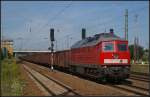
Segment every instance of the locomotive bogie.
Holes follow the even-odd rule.
[[[75,65],[71,65],[70,67],[70,71],[76,73],[78,73],[82,75],[85,75],[99,79],[105,78],[109,78],[114,79],[112,78],[117,79],[115,78],[120,79],[125,79],[129,77],[129,74],[130,70],[128,66],[122,66],[124,67],[120,66],[121,67],[115,66],[116,67],[112,66],[108,66],[92,65],[81,65],[79,66]]]
[[[130,70],[129,70],[128,66],[125,66],[121,67],[123,66],[117,67],[119,66],[115,67],[117,66],[113,67],[111,67],[103,68],[103,72],[102,70],[104,77],[114,79],[112,78],[116,79],[116,78],[120,79],[124,79],[129,78],[129,74]]]

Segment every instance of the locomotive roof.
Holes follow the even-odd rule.
[[[119,37],[114,34],[110,33],[99,33],[101,34],[97,34],[92,37],[88,37],[77,42],[73,45],[72,46],[71,48],[77,48],[91,46],[95,45],[102,41],[118,40],[126,40],[124,39]]]

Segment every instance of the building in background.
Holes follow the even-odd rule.
[[[7,39],[3,40],[1,40],[1,53],[4,57],[9,56],[13,56],[13,40]]]

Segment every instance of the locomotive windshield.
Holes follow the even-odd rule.
[[[104,51],[114,51],[114,44],[112,43],[105,43],[104,46]]]
[[[121,51],[127,51],[127,45],[125,44],[118,44],[118,50]]]

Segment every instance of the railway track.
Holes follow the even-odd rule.
[[[50,96],[54,96],[61,95],[65,96],[72,95],[80,95],[68,86],[52,78],[50,78],[50,77],[43,74],[37,71],[32,69],[29,67],[25,65],[23,65],[25,69],[28,73],[30,77],[32,77],[38,86],[40,86],[45,93],[45,95]]]
[[[138,95],[147,96],[149,96],[149,87],[139,86],[140,85],[136,82],[138,81],[148,85],[149,86],[148,82],[149,84],[149,77],[148,76],[143,74],[131,73],[130,78],[120,85],[109,85],[112,87],[122,90],[134,93]]]
[[[127,86],[135,88],[141,90],[148,91],[150,90],[145,88],[132,85],[125,85]]]
[[[150,82],[150,80],[148,79],[144,79],[136,77],[130,77],[130,79],[138,80],[141,81],[146,82]]]
[[[133,84],[124,84],[124,83],[120,85],[105,85],[106,87],[110,87],[119,91],[124,92],[122,93],[132,94],[136,95],[149,96],[149,91],[148,93],[149,89],[150,88],[146,89],[147,88],[137,86]],[[36,72],[38,72],[40,73],[40,71],[41,70],[49,70],[49,68],[42,66],[38,66],[40,65],[36,66],[37,68],[41,69],[37,71],[36,69]],[[55,79],[51,78],[49,78],[49,76],[45,74],[41,74],[43,75],[47,78],[53,81],[54,82],[56,82],[59,86],[59,83],[61,87],[61,85],[60,83],[61,83],[62,82],[57,82]],[[67,90],[72,92],[74,96],[75,95],[79,95],[78,93],[74,92],[75,91],[69,88],[68,90],[67,88]],[[67,85],[63,85],[62,87],[66,86]]]
[[[150,74],[148,73],[144,73],[132,72],[131,70],[131,74],[139,76],[148,77]]]
[[[121,89],[119,90],[125,91],[130,93],[134,93],[135,95],[142,96],[149,96],[149,92],[142,89],[138,89],[132,86],[122,85],[111,85],[109,86],[113,87],[117,89]]]
[[[144,81],[145,82],[149,82],[150,80],[150,78],[148,76],[144,76],[143,74],[143,76],[141,75],[131,74],[130,78],[136,80]]]
[[[148,89],[141,87],[130,84],[123,84],[119,85],[108,85],[117,89],[118,89],[132,93],[137,94],[135,95],[149,96],[149,89]]]
[[[118,89],[130,92],[135,93],[135,94],[145,96],[149,96],[149,87],[147,87],[139,86],[140,85],[136,82],[139,81],[143,83],[148,85],[149,86],[148,81],[149,83],[149,76],[143,74],[131,73],[130,78],[120,85],[110,85],[111,87],[118,88]]]

